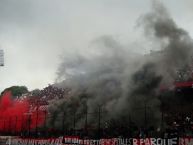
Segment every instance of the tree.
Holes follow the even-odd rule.
[[[35,89],[31,91],[32,95],[35,96],[40,96],[38,95],[42,92],[38,89]]]
[[[1,92],[1,96],[4,92],[9,91],[11,91],[12,95],[14,98],[17,97],[18,97],[25,93],[29,92],[27,87],[25,86],[11,86],[11,87],[4,89],[5,90]]]

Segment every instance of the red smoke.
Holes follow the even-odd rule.
[[[45,117],[46,113],[37,109],[34,111],[30,111],[30,107],[31,107],[27,99],[21,100],[15,100],[11,99],[11,94],[10,92],[6,92],[1,98],[0,103],[0,132],[10,132],[15,133],[21,131],[30,131],[34,130],[38,125],[38,127],[43,125],[45,120]]]

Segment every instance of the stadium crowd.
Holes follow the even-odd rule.
[[[154,136],[158,135],[159,136],[161,135],[167,138],[167,137],[180,136],[193,136],[193,115],[191,114],[191,110],[193,110],[193,106],[191,102],[193,102],[193,99],[185,103],[186,107],[182,108],[183,104],[179,110],[179,106],[175,105],[172,106],[174,108],[170,109],[167,109],[163,110],[163,115],[164,113],[163,120],[163,126],[160,126],[160,128],[147,127],[147,128],[136,126],[138,125],[132,124],[124,126],[116,126],[118,127],[113,126],[109,127],[104,124],[106,123],[101,123],[100,134],[102,136],[109,137],[116,136],[120,136],[127,137],[125,136],[136,137],[143,137]],[[48,85],[48,86],[41,90],[32,91],[22,95],[21,97],[17,98],[18,99],[23,100],[21,99],[26,99],[30,102],[31,108],[37,107],[38,106],[43,110],[47,110],[48,108],[49,102],[53,100],[54,99],[58,100],[59,99],[65,98],[69,96],[71,90],[67,88],[65,89],[56,87],[52,85]],[[56,132],[53,134],[57,135],[61,134],[76,135],[86,135],[84,126],[83,128],[71,128],[68,130],[63,130],[62,128],[58,129],[60,130],[52,128],[50,132]],[[89,131],[91,136],[98,136],[98,130],[99,130],[97,127],[90,129],[88,127],[87,134]],[[174,95],[174,99],[177,99],[178,95]],[[180,96],[184,96],[185,95],[181,92]],[[167,105],[171,107],[171,105],[172,104],[166,104],[167,107]],[[45,134],[39,131],[39,134]],[[64,118],[61,118],[61,122],[62,120]],[[93,134],[90,132],[94,132]],[[44,129],[43,132],[45,132]],[[73,121],[72,124],[74,123]]]

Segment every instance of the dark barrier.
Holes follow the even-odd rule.
[[[13,138],[8,138],[5,144],[2,145],[62,145],[63,137],[54,138],[42,139],[25,138],[16,137],[11,137]]]
[[[193,138],[189,137],[172,138],[168,139],[160,138],[119,138],[101,139],[81,139],[80,137],[76,136],[69,136],[54,138],[46,138],[48,139],[42,138],[27,138],[13,137],[7,136],[9,137],[0,137],[1,144],[4,145],[193,145]]]
[[[86,139],[88,140],[81,139],[77,137],[64,137],[63,143],[66,145],[74,144],[83,145],[178,145],[179,143],[179,142],[178,138],[165,139],[161,138],[143,138],[145,139],[139,138],[130,138],[126,139],[120,138],[102,139],[98,140],[94,140]],[[189,145],[191,144],[187,144],[185,145]],[[185,144],[180,144],[183,145]]]

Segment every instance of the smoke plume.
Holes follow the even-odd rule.
[[[144,29],[145,38],[147,36],[147,42],[150,41],[154,44],[156,52],[144,55],[135,54],[130,51],[136,48],[125,48],[111,36],[103,36],[93,41],[92,45],[95,49],[91,48],[91,50],[85,54],[73,55],[68,58],[65,58],[58,70],[58,78],[56,79],[62,81],[56,84],[57,86],[65,88],[71,88],[71,90],[66,98],[61,101],[54,101],[50,107],[50,111],[54,117],[49,121],[59,128],[62,125],[60,120],[63,115],[64,119],[64,123],[66,127],[72,126],[73,117],[76,117],[76,127],[80,127],[84,126],[86,114],[88,112],[88,122],[91,126],[97,122],[99,108],[100,110],[102,121],[106,121],[110,124],[110,120],[114,120],[120,124],[123,123],[126,125],[131,121],[135,122],[138,125],[148,126],[153,125],[159,125],[160,117],[160,101],[158,97],[160,94],[160,86],[171,84],[175,81],[176,75],[176,71],[180,68],[190,66],[193,46],[192,40],[187,32],[177,26],[170,16],[165,8],[161,3],[154,1],[152,5],[152,11],[140,17],[139,25]]]

